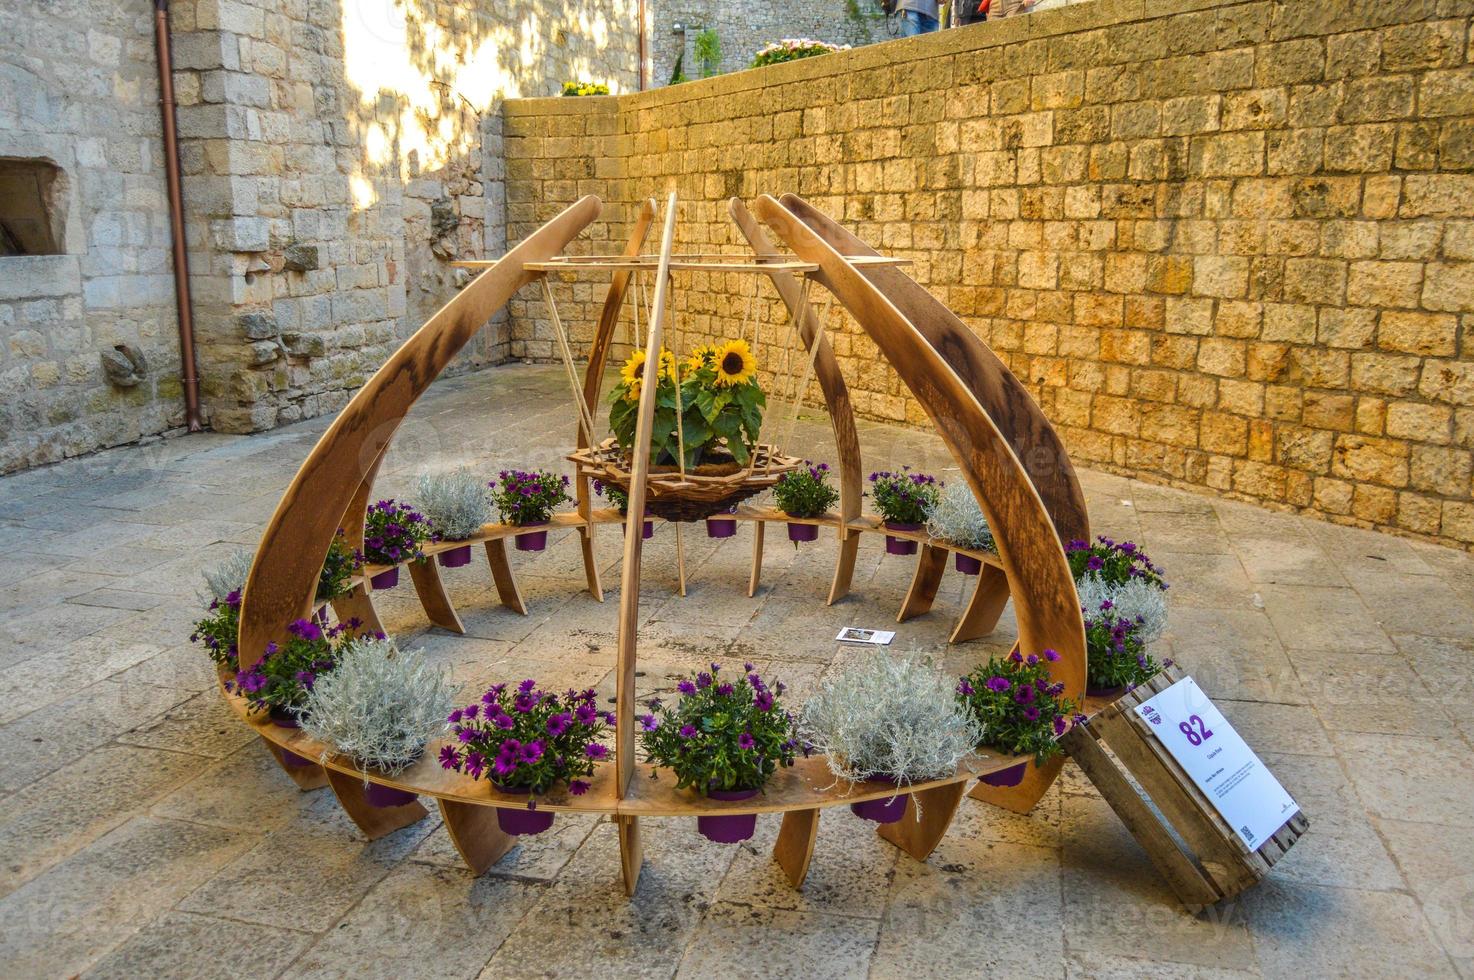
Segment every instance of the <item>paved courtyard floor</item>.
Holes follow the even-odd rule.
[[[757,838],[738,847],[706,843],[688,820],[649,820],[644,873],[632,902],[621,893],[614,827],[593,817],[559,816],[553,832],[525,842],[479,880],[463,869],[436,816],[368,845],[326,792],[300,793],[220,700],[206,656],[186,640],[200,609],[200,569],[255,541],[325,419],[257,436],[198,435],[0,478],[0,976],[909,976],[1474,976],[1474,560],[1462,553],[1090,472],[1081,473],[1096,531],[1140,541],[1173,582],[1170,629],[1158,646],[1198,679],[1306,809],[1312,829],[1256,890],[1199,918],[1185,914],[1131,837],[1073,765],[1029,817],[966,800],[951,831],[926,864],[903,856],[844,808],[824,811],[815,862],[803,892],[792,892],[769,856],[778,818],[760,817]],[[710,541],[698,527],[686,539],[691,594],[674,595],[674,529],[662,528],[646,550],[640,664],[645,693],[701,662],[749,660],[789,681],[799,699],[845,655],[831,639],[843,625],[891,627],[913,560],[883,556],[879,538],[866,537],[851,599],[825,607],[834,545],[769,545],[762,592],[746,597],[751,528],[724,542]],[[612,688],[620,536],[610,528],[598,534],[607,594],[602,605],[586,594],[573,536],[515,560],[530,616],[499,608],[483,561],[447,574],[468,635],[429,630],[408,587],[378,596],[382,618],[403,646],[424,646],[470,686],[497,678]],[[382,479],[383,496],[403,494],[426,465],[560,465],[574,418],[559,368],[510,366],[440,382],[404,426]],[[1013,639],[1011,613],[989,641],[945,647],[970,580],[951,572],[930,615],[897,627],[897,646],[927,651],[962,669]],[[949,467],[931,435],[870,424],[862,428],[867,467]],[[815,459],[829,458],[826,420],[805,419],[800,439]]]

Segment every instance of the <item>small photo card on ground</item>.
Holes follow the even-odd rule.
[[[895,636],[894,631],[887,631],[850,627],[841,630],[835,639],[844,642],[880,645],[889,645]]]

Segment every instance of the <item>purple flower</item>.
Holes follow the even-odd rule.
[[[504,713],[500,713],[495,717],[494,722],[497,728],[505,731],[510,730],[515,727],[515,721],[511,716]]]
[[[774,704],[774,699],[772,694],[767,691],[761,691],[754,697],[754,706],[759,710],[765,712],[770,711]]]
[[[1020,685],[1017,689],[1014,696],[1015,702],[1021,705],[1027,705],[1033,702],[1036,698],[1036,693],[1034,689],[1031,685]]]
[[[493,769],[496,775],[504,778],[514,773],[517,767],[517,763],[514,758],[506,755],[498,755],[493,764]]]
[[[689,740],[697,735],[697,729],[692,725],[688,723],[681,726],[679,733],[680,737]]]
[[[717,686],[716,693],[721,696],[731,696],[734,692],[734,688],[732,684],[728,683],[724,683]]]
[[[539,739],[525,744],[522,748],[521,753],[522,759],[529,763],[535,763],[543,756],[544,750],[544,744]]]
[[[755,740],[751,734],[746,731],[739,735],[738,742],[739,748],[743,750],[748,750],[753,748],[755,744]]]
[[[575,710],[575,716],[578,722],[583,725],[593,725],[597,719],[598,713],[596,708],[592,704],[584,703],[578,706]]]
[[[1038,708],[1030,706],[1025,708],[1023,712],[1026,719],[1031,722],[1037,721],[1040,716],[1040,712]]]
[[[447,719],[449,723],[454,724],[460,722],[463,716],[461,709],[454,709],[449,715]]]
[[[975,690],[966,678],[962,678],[959,682],[957,689],[958,693],[964,696],[968,696],[973,694]]]
[[[640,724],[643,730],[649,732],[657,730],[660,725],[654,715],[648,713],[639,717]]]
[[[1009,691],[1012,685],[1007,678],[1000,676],[994,676],[985,683],[988,689],[996,693],[1003,693]]]
[[[1056,737],[1060,736],[1066,731],[1066,724],[1064,718],[1061,716],[1056,716],[1053,722],[1053,730]]]
[[[520,683],[518,687],[519,692],[523,694],[529,694],[536,686],[535,680],[529,678]]]
[[[1060,655],[1053,649],[1046,648],[1043,652],[1043,655],[1046,660],[1050,662],[1056,662],[1060,659]]]
[[[687,679],[683,679],[678,683],[677,688],[680,693],[684,695],[692,695],[696,693],[696,685]]]
[[[698,687],[703,689],[711,686],[713,680],[711,675],[705,672],[702,672],[697,675],[696,683]]]
[[[479,779],[485,770],[485,758],[480,754],[474,751],[468,753],[465,764],[466,768],[466,772],[474,778]]]
[[[502,742],[499,748],[499,754],[511,757],[516,757],[521,751],[523,746],[521,742],[514,738],[509,738]]]
[[[608,755],[608,747],[600,743],[591,743],[585,747],[585,753],[588,758],[595,760],[602,760]]]
[[[449,745],[442,747],[439,755],[439,759],[442,767],[448,770],[454,770],[458,763],[458,754],[455,748]]]
[[[463,709],[463,718],[468,721],[477,718],[479,713],[479,705],[475,704],[472,704]]]
[[[548,734],[555,737],[564,734],[573,722],[573,716],[565,712],[551,716],[547,721],[546,726]]]
[[[1026,661],[1027,665],[1032,667],[1038,664],[1039,658],[1033,654],[1027,655]]]
[[[570,780],[569,786],[569,790],[572,795],[580,796],[586,793],[590,787],[590,783],[586,781],[578,779]]]

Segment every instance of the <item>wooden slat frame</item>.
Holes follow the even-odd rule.
[[[1299,809],[1256,851],[1247,847],[1133,709],[1182,677],[1176,668],[1167,668],[1147,683],[1126,694],[1065,735],[1061,743],[1132,833],[1187,909],[1194,912],[1243,891],[1257,883],[1308,828],[1308,818]]]

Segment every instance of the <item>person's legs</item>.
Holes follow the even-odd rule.
[[[902,11],[902,37],[909,37],[937,31],[940,25],[938,19],[914,10],[908,10]]]

